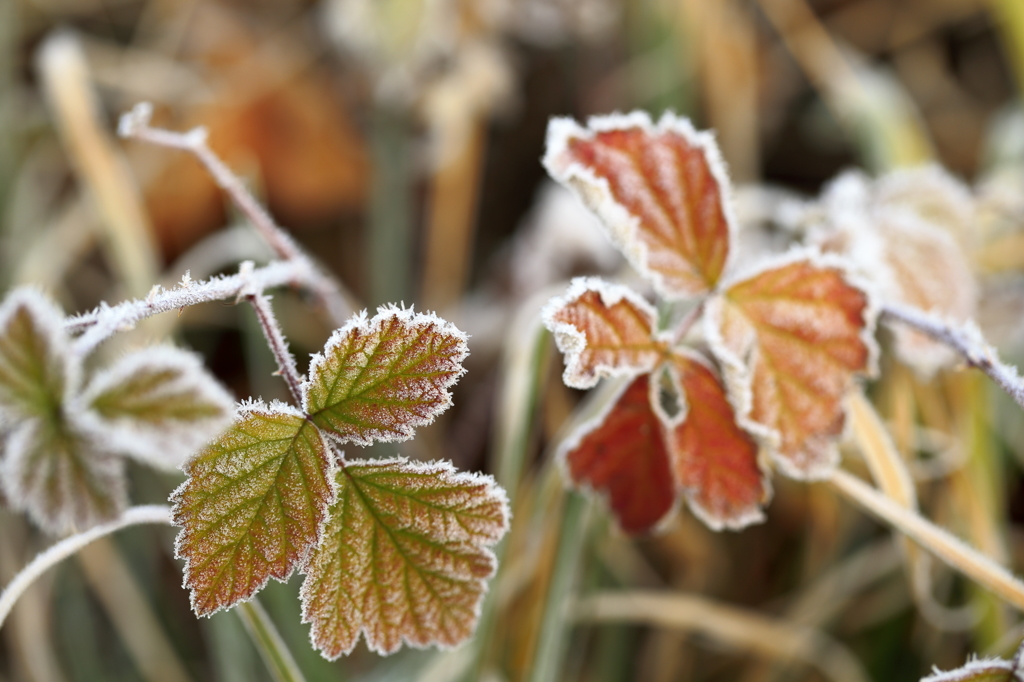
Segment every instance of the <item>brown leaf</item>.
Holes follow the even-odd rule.
[[[607,283],[595,278],[580,278],[573,281],[565,296],[551,301],[544,311],[545,324],[553,332],[557,346],[564,354],[566,367],[562,378],[566,385],[580,389],[593,387],[601,377],[630,376],[652,371],[664,354],[668,344],[664,341],[654,338],[655,312],[652,306],[628,288]]]
[[[734,221],[725,200],[730,192],[728,177],[712,134],[695,131],[689,121],[667,112],[655,125],[644,111],[627,114],[591,118],[584,129],[570,119],[553,119],[549,125],[544,163],[552,177],[573,190],[600,217],[611,238],[639,272],[650,279],[659,293],[668,298],[677,299],[703,294],[714,288],[725,268]]]
[[[649,375],[642,375],[631,382],[616,399],[606,413],[582,427],[576,435],[566,439],[561,448],[570,477],[576,486],[592,488],[606,495],[610,506],[622,529],[629,533],[641,533],[651,530],[673,510],[677,492],[663,435],[664,424],[651,407],[651,384]]]
[[[675,350],[670,361],[685,395],[686,407],[685,420],[666,434],[672,454],[672,465],[692,511],[714,530],[725,527],[737,529],[763,520],[762,506],[771,495],[770,483],[758,460],[759,447],[754,438],[737,424],[735,413],[716,374],[697,353]]]
[[[845,417],[844,399],[856,375],[873,371],[875,350],[872,338],[874,316],[866,292],[851,283],[839,263],[797,252],[730,286],[723,294],[707,301],[706,329],[713,351],[725,369],[732,399],[743,419],[749,419],[769,443],[769,453],[785,474],[799,478],[814,478],[826,475],[839,459],[835,443],[843,429]]]

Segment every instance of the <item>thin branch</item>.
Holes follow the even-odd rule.
[[[216,183],[227,193],[238,208],[249,220],[280,258],[303,265],[316,275],[310,282],[310,289],[336,326],[341,326],[351,314],[352,308],[339,284],[312,261],[286,232],[280,228],[244,184],[208,146],[206,129],[201,127],[182,133],[149,127],[153,106],[148,103],[140,103],[122,117],[117,131],[122,138],[131,138],[192,153],[206,168]]]
[[[945,344],[959,353],[969,366],[979,369],[990,377],[1024,409],[1024,382],[1015,368],[1002,362],[999,358],[997,350],[985,340],[979,328],[972,321],[959,325],[949,323],[936,316],[911,307],[890,303],[883,307],[882,314],[886,317],[916,329]]]
[[[714,601],[697,595],[659,590],[631,590],[599,593],[581,599],[575,606],[573,614],[578,622],[633,623],[698,632],[725,644],[758,652],[764,655],[807,663],[819,669],[828,679],[847,682],[868,682],[869,678],[862,665],[846,647],[819,630]]]
[[[859,506],[892,527],[902,532],[923,548],[1009,603],[1019,610],[1024,611],[1024,584],[1006,569],[943,529],[918,514],[907,509],[856,477],[842,470],[836,470],[828,481],[833,487]]]
[[[0,595],[0,625],[1,627],[16,602],[29,586],[47,570],[95,540],[132,525],[147,524],[171,524],[170,508],[164,505],[150,505],[130,508],[117,520],[91,528],[81,533],[65,538],[41,553],[15,576]]]
[[[244,263],[238,274],[230,276],[216,277],[200,282],[192,281],[187,272],[177,289],[167,290],[155,285],[147,298],[126,301],[114,306],[103,304],[92,312],[72,317],[65,321],[65,330],[70,333],[83,333],[75,342],[75,352],[83,356],[115,333],[133,328],[140,321],[151,316],[206,302],[236,298],[255,287],[259,290],[293,284],[308,286],[314,278],[306,263],[283,260],[258,269]]]
[[[293,397],[297,404],[302,405],[302,396],[301,387],[303,380],[298,371],[294,357],[289,350],[288,345],[274,314],[273,309],[268,298],[260,292],[246,295],[255,312],[268,344],[278,364],[278,374],[283,377]]]

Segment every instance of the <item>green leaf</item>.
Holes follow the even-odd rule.
[[[242,405],[233,425],[184,466],[189,479],[172,494],[174,524],[182,527],[176,542],[176,555],[186,561],[184,583],[191,591],[191,604],[198,615],[207,615],[246,599],[260,590],[271,577],[285,581],[319,538],[327,510],[334,497],[331,475],[333,462],[329,448],[317,428],[295,409],[279,403],[268,406],[257,403]]]
[[[13,291],[0,306],[0,426],[5,422],[13,424],[21,419],[34,417],[49,420],[59,410],[68,382],[70,356],[67,338],[62,328],[63,316],[59,308],[36,291],[24,288]]]
[[[1019,673],[1015,671],[1012,663],[999,659],[973,659],[963,666],[954,670],[946,671],[937,671],[921,680],[921,682],[1018,682],[1023,679]]]
[[[127,504],[124,476],[124,460],[111,454],[58,413],[46,418],[34,418],[23,421],[6,437],[6,455],[0,467],[0,479],[6,496],[12,507],[26,512],[39,527],[53,535],[64,535],[80,531],[119,516]]]
[[[312,641],[331,660],[352,650],[363,632],[370,649],[384,655],[396,651],[403,641],[418,648],[433,644],[451,648],[470,636],[475,626],[487,581],[497,566],[490,549],[507,531],[509,514],[506,496],[490,477],[458,472],[447,462],[424,463],[395,459],[349,463],[336,474],[338,497],[331,510],[323,538],[303,571],[307,576],[301,589],[304,622],[312,623]]]
[[[233,411],[233,399],[205,369],[201,361],[194,355],[171,347],[153,347],[128,355],[93,378],[81,398],[81,417],[94,433],[102,436],[109,448],[137,458],[158,468],[173,469],[180,467],[186,459],[230,424]]]
[[[334,333],[322,353],[315,355],[311,364],[309,380],[303,386],[305,409],[315,423],[341,440],[367,446],[374,441],[399,441],[411,438],[416,427],[428,424],[451,404],[449,389],[465,371],[461,363],[468,354],[466,335],[447,322],[436,317],[393,308],[381,309],[374,318],[367,320],[365,313]]]

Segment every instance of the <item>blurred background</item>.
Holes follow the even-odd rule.
[[[206,125],[212,147],[242,176],[281,223],[345,284],[354,311],[396,301],[439,312],[472,335],[468,369],[449,413],[410,442],[356,454],[452,459],[459,468],[493,472],[511,493],[516,518],[475,639],[455,652],[407,651],[383,660],[363,647],[333,664],[319,659],[299,618],[298,576],[259,595],[309,680],[655,680],[917,680],[932,668],[958,666],[970,652],[1010,655],[1024,634],[1019,615],[945,569],[935,568],[931,610],[916,603],[891,534],[824,488],[776,479],[767,523],[738,533],[713,534],[684,510],[662,536],[629,540],[612,526],[602,506],[566,492],[550,454],[582,396],[560,383],[561,360],[537,325],[539,307],[574,274],[621,272],[624,264],[577,202],[549,182],[540,164],[548,118],[644,109],[656,116],[669,108],[715,130],[735,183],[742,186],[742,216],[771,216],[779,197],[817,193],[838,172],[855,166],[873,174],[933,161],[971,186],[984,217],[970,254],[979,281],[981,326],[1009,360],[1024,360],[1024,2],[1011,0],[0,0],[0,289],[34,282],[72,312],[146,293],[154,283],[235,271],[240,260],[268,261],[272,256],[192,157],[114,138],[117,117],[141,100],[155,104],[154,125],[180,130]],[[47,575],[26,595],[0,633],[0,682],[116,680],[237,682],[271,679],[234,613],[198,620],[191,614],[172,547],[174,529],[145,527],[97,544]],[[918,474],[925,513],[1017,570],[1024,564],[1023,418],[982,376],[953,370],[927,381],[889,360],[871,394]],[[198,350],[237,396],[287,397],[249,309],[212,303],[105,345],[105,354],[166,337]],[[593,623],[572,609],[577,596],[622,586],[667,589],[698,596],[683,624]],[[280,291],[274,305],[301,365],[328,338],[329,326],[298,293]],[[0,509],[0,580],[5,583],[50,540],[13,513]],[[181,479],[133,468],[132,502],[162,502]]]

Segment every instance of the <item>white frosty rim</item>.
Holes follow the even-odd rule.
[[[573,138],[592,140],[597,133],[637,128],[652,135],[669,132],[678,134],[691,146],[702,151],[711,174],[718,186],[722,212],[728,231],[727,256],[722,269],[723,276],[729,270],[739,223],[733,203],[733,192],[726,165],[712,131],[697,131],[689,119],[666,110],[655,124],[646,111],[635,110],[627,114],[616,113],[588,118],[586,127],[581,126],[571,117],[554,117],[549,122],[546,137],[546,150],[542,163],[553,179],[570,189],[599,219],[610,239],[642,276],[651,281],[659,295],[669,300],[682,300],[706,293],[707,289],[681,292],[669,285],[663,276],[648,266],[648,250],[638,238],[639,218],[626,210],[613,196],[608,181],[580,163],[569,160],[569,140]]]
[[[485,485],[487,495],[496,497],[501,507],[502,520],[499,532],[474,545],[491,563],[493,569],[489,576],[475,578],[482,591],[474,605],[472,619],[474,623],[478,621],[482,610],[482,605],[489,588],[489,581],[497,572],[497,557],[492,548],[509,530],[511,521],[511,506],[506,492],[491,475],[458,470],[451,461],[439,460],[427,462],[412,460],[399,456],[390,458],[370,460],[354,460],[347,462],[345,466],[364,467],[399,467],[420,473],[435,474],[445,477],[451,485]],[[403,633],[397,648],[388,650],[371,643],[365,624],[360,623],[349,647],[339,652],[338,656],[328,657],[321,650],[321,655],[332,660],[351,653],[361,640],[365,640],[369,650],[381,655],[390,655],[403,645],[422,650],[433,646],[444,652],[457,648],[461,643],[450,645],[440,642],[417,643],[409,641]],[[307,617],[307,607],[311,597],[304,581],[300,589],[301,619],[302,624],[313,624],[313,620]],[[299,569],[300,574],[308,576],[310,553]],[[319,651],[314,624],[310,631],[310,641],[313,647]]]
[[[653,341],[668,340],[670,336],[656,331],[657,314],[655,308],[645,299],[630,288],[595,277],[579,277],[572,280],[565,294],[551,299],[541,311],[543,323],[553,335],[558,349],[563,353],[565,366],[563,381],[567,386],[580,389],[593,388],[601,378],[624,377],[633,377],[653,370],[657,363],[646,366],[596,364],[593,376],[584,375],[581,365],[581,356],[587,346],[586,335],[572,324],[555,320],[555,315],[562,309],[574,303],[586,293],[594,292],[599,294],[602,304],[609,308],[624,300],[639,310],[647,317]]]
[[[741,358],[728,348],[721,334],[721,316],[725,293],[733,286],[769,271],[803,261],[820,268],[838,271],[846,283],[858,289],[865,295],[866,305],[862,314],[864,324],[858,335],[868,352],[867,365],[864,371],[854,373],[854,381],[858,375],[870,378],[878,374],[879,348],[874,337],[880,308],[880,300],[874,285],[856,274],[848,260],[833,254],[823,254],[815,248],[796,247],[781,256],[768,259],[724,281],[721,286],[722,294],[713,296],[707,300],[703,322],[705,336],[713,355],[720,362],[729,400],[733,406],[739,425],[753,435],[764,445],[771,461],[783,475],[800,480],[818,480],[827,478],[838,464],[840,458],[836,440],[825,454],[824,461],[810,470],[799,469],[779,453],[781,436],[775,428],[752,420],[752,358]],[[844,418],[844,430],[848,428],[846,398],[841,402]],[[756,354],[756,346],[751,351]]]

